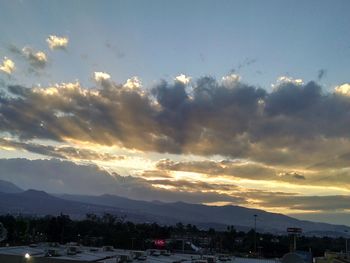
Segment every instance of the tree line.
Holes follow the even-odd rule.
[[[62,243],[75,242],[88,246],[97,246],[110,245],[117,248],[142,250],[156,247],[156,240],[165,240],[165,249],[176,251],[183,250],[189,251],[191,248],[188,242],[203,248],[208,252],[230,253],[239,256],[248,256],[254,253],[264,257],[281,257],[290,250],[291,238],[287,235],[277,235],[266,233],[255,233],[253,228],[249,232],[238,231],[232,226],[228,226],[225,231],[217,231],[213,228],[207,229],[198,229],[196,225],[179,223],[175,225],[162,225],[155,223],[135,223],[128,221],[124,217],[120,217],[110,214],[105,214],[100,216],[93,214],[87,214],[83,220],[73,220],[67,215],[40,217],[5,215],[0,216],[0,221],[7,230],[7,238],[1,242],[0,246],[26,245],[39,242],[53,242]],[[298,250],[311,251],[314,256],[321,256],[326,250],[345,251],[345,238],[317,237],[300,236],[297,242]]]

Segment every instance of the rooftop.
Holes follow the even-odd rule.
[[[114,263],[118,262],[139,263],[143,262],[148,263],[178,263],[182,262],[193,263],[201,259],[200,255],[185,254],[177,253],[169,253],[164,250],[156,250],[138,251],[115,249],[109,246],[103,247],[91,247],[79,246],[75,244],[59,245],[58,244],[52,245],[45,243],[36,245],[28,246],[0,247],[0,259],[7,257],[20,257],[37,258],[50,257],[54,263],[54,259],[59,259],[60,263],[67,259],[67,262],[93,262]],[[225,262],[228,263],[276,263],[276,260],[259,259],[227,257]],[[209,263],[221,262],[218,257],[213,257],[215,262],[205,261]]]

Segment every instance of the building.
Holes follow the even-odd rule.
[[[100,248],[94,247],[88,247],[82,246],[72,243],[64,245],[43,243],[27,246],[4,247],[0,247],[0,262],[3,263],[87,263],[91,262],[110,263],[193,263],[198,262],[209,263],[208,257],[210,259],[210,263],[220,263],[220,257],[189,254],[175,253],[170,253],[164,250],[158,250],[138,251],[115,249],[110,246],[105,246]],[[279,260],[258,259],[246,258],[238,258],[227,256],[224,263],[279,263]]]
[[[324,257],[321,257],[315,258],[315,263],[350,263],[350,255],[346,253],[336,252],[325,252]]]

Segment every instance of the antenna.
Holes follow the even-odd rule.
[[[6,229],[0,221],[0,242],[4,241],[7,237],[7,231]]]

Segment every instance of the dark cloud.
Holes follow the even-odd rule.
[[[246,58],[243,62],[238,65],[237,68],[238,71],[242,69],[243,68],[247,67],[257,62],[257,59]]]
[[[300,180],[305,180],[305,176],[297,174],[296,172],[294,175],[293,173],[293,177]]]
[[[348,168],[340,168],[342,169],[336,168],[338,169],[322,169],[316,172],[315,173],[314,175],[307,178],[306,182],[310,183],[312,185],[326,186],[325,187],[333,186],[341,188],[350,189],[350,169]]]
[[[49,139],[62,142],[68,139],[80,140],[103,145],[115,145],[138,150],[181,154],[212,155],[218,154],[232,158],[240,158],[273,165],[288,166],[293,169],[297,166],[307,167],[320,161],[345,152],[345,146],[349,146],[350,122],[350,97],[336,93],[325,93],[317,83],[311,82],[304,84],[289,82],[282,83],[271,92],[245,84],[234,78],[222,83],[210,77],[203,77],[196,81],[190,91],[180,82],[169,83],[162,81],[148,93],[140,89],[133,89],[118,85],[109,80],[101,83],[98,88],[92,89],[83,88],[77,83],[62,84],[46,88],[28,88],[20,86],[8,86],[8,94],[0,94],[0,130],[24,140],[37,139]],[[342,159],[347,160],[346,154]]]
[[[301,113],[305,113],[311,110],[314,105],[321,103],[321,99],[323,99],[321,87],[314,82],[310,82],[305,85],[296,85],[290,82],[281,84],[278,88],[267,97],[266,102],[266,113],[271,116],[297,116]]]
[[[341,151],[339,152],[334,154],[334,155],[327,159],[323,160],[319,160],[315,163],[309,166],[308,168],[311,169],[320,169],[335,168],[348,167],[350,158],[350,152],[341,153]]]
[[[21,49],[16,46],[12,44],[8,46],[8,50],[14,54],[18,55],[22,55],[22,53]]]

